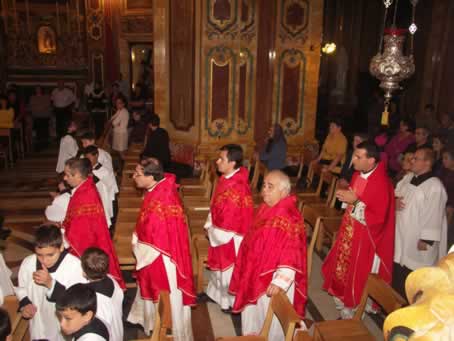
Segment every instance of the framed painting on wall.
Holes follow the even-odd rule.
[[[39,53],[44,54],[55,54],[57,49],[57,41],[55,32],[51,26],[42,26],[38,28],[37,35],[37,40]]]

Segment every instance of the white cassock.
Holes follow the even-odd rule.
[[[112,333],[109,326],[103,321],[97,317],[92,320],[89,324],[85,326],[77,332],[73,334],[72,341],[108,341],[106,340],[112,341]]]
[[[78,145],[76,140],[69,134],[68,134],[61,138],[57,164],[56,169],[56,173],[60,173],[64,171],[65,163],[67,160],[76,156],[78,152]]]
[[[101,180],[96,177],[96,178],[93,179],[95,183],[98,192],[100,196],[101,200],[103,206],[106,219],[107,225],[110,229],[111,225],[111,221],[110,217],[113,216],[113,207],[112,202],[110,199],[109,191],[106,186]]]
[[[111,172],[114,173],[112,161],[112,157],[111,156],[108,152],[103,149],[98,147],[98,162],[104,167]]]
[[[401,197],[405,206],[402,210],[396,210],[396,226],[395,243],[394,262],[413,270],[427,266],[431,266],[435,264],[437,260],[447,254],[447,224],[446,209],[447,195],[443,185],[439,179],[435,177],[431,177],[416,186],[410,182],[414,176],[412,173],[407,175],[397,184],[395,192],[397,197]],[[417,249],[418,240],[425,240],[434,241],[433,245],[429,245],[427,250],[421,251]]]
[[[84,278],[80,260],[66,251],[64,251],[54,267],[48,269],[50,274],[54,281],[51,290],[34,282],[32,277],[34,272],[37,271],[38,261],[35,254],[27,256],[23,261],[20,267],[18,275],[18,285],[15,289],[16,295],[22,307],[30,302],[36,306],[37,312],[30,321],[30,332],[31,340],[38,339],[46,339],[54,341],[66,340],[61,333],[58,319],[56,314],[55,303],[48,300],[54,291],[54,289],[62,286],[66,288],[78,283],[86,283],[86,279]]]
[[[12,282],[10,278],[12,273],[10,269],[7,266],[5,262],[2,254],[0,252],[0,305],[3,304],[3,299],[5,296],[14,295],[14,290]]]
[[[170,297],[172,320],[172,334],[175,341],[192,341],[193,337],[191,319],[191,307],[183,305],[183,296],[181,291],[177,288],[176,269],[174,264],[167,255],[162,254],[163,259],[168,279],[170,290]],[[136,297],[129,313],[127,320],[132,323],[142,325],[146,334],[149,335],[149,331],[153,329],[154,323],[156,305],[151,300],[143,300],[140,294],[140,288],[138,285]],[[138,243],[137,235],[134,232],[132,241],[133,247],[133,251],[137,261],[136,268],[138,270],[154,262],[161,253],[155,249],[143,243]]]
[[[99,281],[91,282],[87,284],[90,287],[96,292],[97,300],[97,309],[96,316],[107,325],[111,336],[111,341],[123,341],[123,335],[124,333],[122,317],[123,311],[123,301],[124,295],[122,290],[114,278],[109,275],[107,277]]]
[[[232,307],[234,302],[234,296],[230,295],[228,291],[234,267],[233,265],[224,271],[213,271],[209,270],[209,282],[205,293],[218,304],[220,305],[221,309],[228,309]],[[209,241],[211,247],[217,247],[229,243],[232,238],[234,240],[235,254],[237,256],[243,237],[238,235],[233,232],[229,232],[221,229],[212,224],[212,220],[211,211],[208,215],[207,220],[204,226],[208,234]]]
[[[271,298],[265,294],[260,297],[255,305],[251,304],[246,306],[241,314],[242,328],[242,335],[259,335],[264,323]],[[278,268],[275,272],[271,283],[283,289],[292,304],[294,300],[294,294],[295,284],[294,286],[295,271],[289,268]],[[272,322],[268,338],[268,340],[279,341],[284,341],[284,334],[281,326],[276,316],[274,316]]]
[[[113,217],[113,204],[116,195],[119,191],[116,180],[115,175],[100,163],[98,162],[93,168],[93,173],[105,186],[110,203],[109,211],[110,217]]]
[[[52,222],[61,223],[65,219],[67,210],[71,196],[70,192],[63,192],[54,198],[51,204],[46,207],[45,212],[46,219]]]

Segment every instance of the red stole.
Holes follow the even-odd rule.
[[[74,255],[80,258],[86,249],[90,247],[96,247],[102,249],[109,257],[109,272],[117,281],[122,289],[126,289],[121,273],[117,256],[114,249],[110,236],[102,203],[92,177],[88,177],[86,181],[80,185],[71,197],[63,224],[66,239],[70,245],[70,252]]]
[[[253,214],[253,204],[252,197],[248,181],[249,174],[246,168],[242,167],[231,177],[227,178],[223,175],[219,180],[214,193],[210,208],[213,225],[217,228],[243,236],[246,234],[252,222]],[[218,271],[224,271],[234,265],[236,258],[234,243],[233,239],[226,244],[216,247],[209,247],[207,264],[210,269]]]
[[[249,304],[256,304],[258,299],[265,293],[273,278],[274,272],[280,267],[292,268],[295,272],[295,292],[293,305],[300,316],[304,318],[305,305],[307,298],[307,278],[306,239],[303,220],[300,213],[296,207],[296,199],[293,195],[283,199],[272,208],[263,203],[256,214],[251,228],[242,243],[233,273],[229,291],[236,296],[233,311],[240,312]]]
[[[176,267],[177,287],[183,292],[183,305],[194,305],[196,301],[195,290],[193,280],[192,261],[189,248],[189,241],[188,228],[184,218],[184,214],[178,193],[174,175],[165,173],[165,179],[158,183],[153,190],[148,192],[145,196],[137,222],[135,231],[140,242],[149,245],[161,253],[154,262],[136,272],[138,283],[140,287],[142,298],[157,302],[160,290],[170,290],[168,279],[163,260],[162,254],[168,256]]]
[[[386,173],[383,163],[379,163],[373,173],[365,181],[356,171],[351,182],[351,186],[362,202],[366,205],[365,214],[366,226],[351,217],[353,206],[349,205],[346,210],[334,245],[325,260],[322,269],[324,280],[323,288],[333,295],[341,299],[346,307],[353,308],[359,304],[363,290],[372,267],[375,253],[380,259],[379,274],[387,283],[391,282],[394,248],[395,214],[394,189]]]

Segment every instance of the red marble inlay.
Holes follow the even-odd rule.
[[[289,118],[293,118],[297,121],[298,113],[298,106],[300,98],[299,93],[300,73],[299,75],[300,68],[300,64],[294,67],[290,67],[284,64],[283,67],[282,97],[281,106],[281,119]]]
[[[239,109],[238,116],[244,120],[246,119],[246,98],[247,76],[247,65],[246,63],[240,66],[239,85]]]
[[[229,112],[229,88],[230,82],[229,78],[230,68],[230,64],[226,64],[225,66],[219,66],[213,63],[212,76],[212,82],[211,86],[212,102],[211,101],[212,109],[212,120],[219,119],[227,119]]]

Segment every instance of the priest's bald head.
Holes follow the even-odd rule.
[[[265,176],[262,189],[262,196],[265,203],[270,207],[274,206],[289,195],[291,190],[291,183],[289,178],[283,171],[275,170],[270,172]]]
[[[164,177],[164,171],[161,163],[158,159],[154,158],[147,158],[143,160],[137,165],[133,177],[137,187],[140,188],[148,189],[154,186],[157,182],[161,181]]]
[[[65,161],[64,176],[64,180],[68,183],[70,187],[74,188],[81,184],[81,183],[87,179],[92,170],[91,164],[89,160],[85,158],[81,159],[76,158],[72,158]]]

